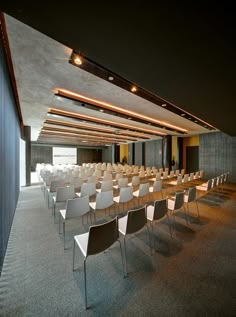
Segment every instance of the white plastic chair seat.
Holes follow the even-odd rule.
[[[127,215],[123,217],[118,220],[119,231],[124,235],[126,234],[127,222]]]
[[[96,208],[96,202],[90,202],[89,204],[92,209],[95,210]]]
[[[175,200],[169,199],[168,200],[168,209],[173,210],[174,210],[175,204]]]
[[[66,218],[66,209],[60,209],[60,213],[63,218],[64,221]]]
[[[86,232],[86,233],[74,236],[74,238],[76,242],[80,248],[82,253],[83,253],[84,257],[88,256],[87,255],[87,251],[88,241],[89,241],[88,238],[89,232]]]
[[[153,219],[154,214],[154,210],[153,206],[149,205],[147,208],[147,211],[146,216],[149,221],[152,221]]]

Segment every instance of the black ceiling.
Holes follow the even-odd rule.
[[[67,46],[80,52],[92,60],[134,83],[205,120],[220,130],[232,136],[236,136],[236,128],[234,112],[235,94],[235,38],[235,33],[233,19],[233,1],[225,1],[220,4],[209,1],[200,1],[188,4],[181,1],[170,2],[145,0],[128,1],[65,1],[64,4],[56,3],[52,5],[30,3],[7,0],[0,5],[1,10]]]

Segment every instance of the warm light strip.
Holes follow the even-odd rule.
[[[57,127],[49,127],[44,125],[41,131],[49,131],[54,132],[52,131],[70,132],[75,133],[79,135],[83,135],[96,136],[110,138],[114,138],[118,140],[124,140],[137,141],[137,138],[123,136],[119,134],[109,133],[111,134],[95,131],[97,132],[94,132],[86,130],[82,130],[68,129]]]
[[[118,139],[108,139],[101,137],[95,137],[84,135],[81,136],[77,134],[68,132],[64,132],[56,131],[57,132],[51,131],[44,131],[42,130],[40,134],[40,135],[44,134],[49,135],[56,135],[60,136],[60,135],[64,137],[72,137],[80,139],[97,140],[101,141],[101,140],[107,143],[107,142],[114,143],[118,143],[120,142],[116,140]],[[123,143],[123,140],[122,141]]]
[[[104,146],[104,144],[102,143],[93,142],[87,141],[89,142],[83,143],[82,141],[70,140],[68,143],[67,139],[60,139],[60,137],[55,139],[51,136],[49,136],[49,138],[42,137],[38,139],[38,142],[42,142],[46,144],[47,143],[49,144],[53,142],[55,144],[68,144],[88,146]]]
[[[65,89],[54,89],[56,90],[58,95],[65,96],[63,97],[73,98],[80,101],[87,101],[94,104],[94,105],[98,105],[103,107],[107,109],[112,109],[124,114],[133,116],[137,118],[143,119],[148,121],[151,122],[175,129],[183,132],[187,132],[189,130],[171,124],[166,122],[155,119],[152,118],[132,111],[123,109],[119,107],[112,105],[108,103],[93,99],[73,92]]]
[[[144,132],[150,133],[156,135],[166,135],[166,133],[159,132],[152,130],[147,129],[133,126],[121,123],[115,123],[111,121],[102,119],[80,114],[72,112],[70,112],[53,108],[49,108],[49,113],[52,113],[67,116],[77,118],[83,118],[84,120],[88,119],[87,120],[98,122],[105,124],[116,126],[124,127],[129,129],[138,130]]]
[[[74,123],[66,121],[57,120],[53,119],[46,119],[44,123],[56,125],[54,124],[65,126],[79,128],[89,129],[97,131],[114,133],[115,129],[115,128],[110,129],[103,127],[105,128],[97,127],[99,126],[94,126],[87,124],[86,125]],[[134,136],[140,138],[149,139],[151,138],[142,133],[125,130],[120,130],[119,129],[120,133],[119,135],[123,135]]]

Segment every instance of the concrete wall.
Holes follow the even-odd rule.
[[[200,134],[199,159],[199,169],[203,169],[205,172],[205,178],[209,178],[220,175],[222,173],[226,172],[230,172],[229,181],[236,184],[236,137],[231,137],[221,132],[216,132],[214,133]]]
[[[20,133],[20,126],[15,101],[12,90],[7,65],[6,63],[1,40],[0,41],[0,161],[1,165],[0,170],[0,273],[1,270],[10,232],[13,219],[18,199],[20,187],[19,178],[20,173],[19,168],[20,162],[19,155]]]

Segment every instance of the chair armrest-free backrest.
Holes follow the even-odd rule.
[[[146,214],[146,210],[147,206],[146,205],[142,207],[137,209],[131,210],[129,210],[127,215],[128,217],[126,230],[126,234],[131,234],[136,232],[143,228],[147,222]]]
[[[106,250],[107,249],[116,242],[119,237],[118,228],[118,218],[116,217],[113,219],[103,224],[91,226],[89,229],[89,239],[87,249],[87,256],[90,255],[99,253]]]
[[[168,210],[167,197],[166,199],[156,200],[154,203],[154,213],[153,220],[158,220],[162,218],[167,214]]]

